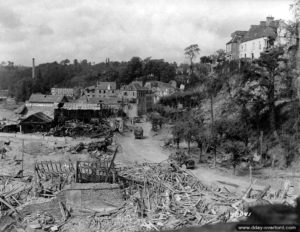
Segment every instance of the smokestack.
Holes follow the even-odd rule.
[[[35,79],[35,60],[36,59],[32,58],[32,79]]]

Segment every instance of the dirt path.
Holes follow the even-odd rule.
[[[120,146],[120,148],[116,160],[125,163],[132,163],[136,162],[140,163],[145,162],[162,162],[168,158],[168,152],[164,151],[161,146],[162,142],[154,138],[151,132],[151,124],[149,122],[138,124],[143,127],[144,133],[144,139],[135,139],[133,133],[134,132],[128,132],[124,135],[117,135],[117,142]]]

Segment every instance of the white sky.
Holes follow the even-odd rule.
[[[80,60],[85,59],[96,62],[105,61],[105,57],[111,60],[125,61],[134,56],[160,58],[170,61],[183,62],[184,58],[183,51],[186,46],[197,43],[201,50],[201,55],[208,55],[221,48],[225,49],[225,44],[229,41],[231,33],[236,30],[248,30],[251,24],[257,24],[267,16],[272,16],[276,19],[290,20],[292,16],[289,10],[290,0],[25,0],[0,0],[0,61],[13,61],[17,64],[30,65],[32,57],[36,58],[37,63],[60,61],[69,57],[71,61],[76,58]]]

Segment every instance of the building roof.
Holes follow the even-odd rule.
[[[114,90],[116,89],[116,82],[98,82],[97,85],[97,89],[104,90],[109,90],[107,89]]]
[[[38,112],[34,114],[33,114],[22,120],[21,120],[20,124],[24,124],[41,123],[50,123],[54,120],[53,119],[42,112]]]
[[[139,83],[133,82],[135,83],[131,83],[128,85],[123,86],[122,85],[121,90],[130,91],[145,91],[149,89],[142,87]]]
[[[269,27],[258,26],[258,27],[251,28],[244,37],[243,36],[242,42],[244,42],[260,38],[265,37],[270,37],[275,38],[276,36],[276,32],[273,28]]]
[[[241,42],[244,42],[264,37],[267,37],[276,38],[276,33],[278,26],[279,28],[280,20],[276,20],[275,21],[273,17],[268,17],[267,16],[266,21],[260,21],[260,25],[251,25],[250,29],[247,31],[236,31],[231,34],[232,39],[227,43],[226,44],[234,43],[238,42],[239,39],[241,39]]]
[[[58,103],[62,102],[65,98],[65,96],[63,95],[50,95],[36,94],[32,94],[29,99],[28,101],[31,103]]]
[[[277,29],[279,26],[280,20],[274,20],[269,22],[263,21],[260,22],[260,25],[251,25],[251,27],[247,33],[244,36],[242,40],[242,42],[244,42],[260,38],[265,37],[267,37],[276,38],[277,34]]]

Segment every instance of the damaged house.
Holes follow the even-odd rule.
[[[22,119],[19,125],[20,125],[20,131],[22,131],[24,133],[44,132],[48,132],[52,126],[53,119],[42,112],[38,112],[38,113],[33,114],[24,119]]]
[[[148,110],[152,108],[153,104],[153,98],[152,91],[149,89],[145,88],[138,82],[133,82],[128,85],[122,86],[120,91],[119,98],[123,100],[121,101],[127,103],[124,108],[124,111],[130,119],[131,118],[141,116],[145,114]]]

